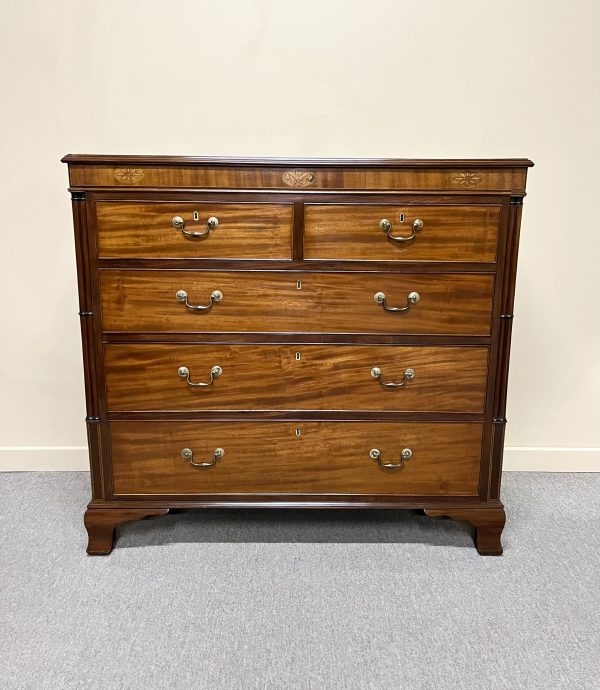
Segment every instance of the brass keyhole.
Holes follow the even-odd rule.
[[[199,213],[198,211],[194,211],[193,214],[193,220],[195,221],[199,221]]]

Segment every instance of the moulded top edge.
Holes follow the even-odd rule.
[[[218,157],[130,155],[67,154],[60,161],[70,164],[96,164],[101,165],[112,164],[184,166],[234,166],[335,167],[363,167],[408,168],[433,167],[437,168],[472,167],[476,168],[531,167],[535,164],[527,158],[501,159],[404,159],[370,158],[324,158],[240,157]]]

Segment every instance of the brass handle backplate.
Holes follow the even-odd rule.
[[[224,296],[220,290],[214,290],[210,296],[210,301],[208,305],[191,305],[188,300],[188,293],[184,290],[178,290],[176,293],[177,302],[184,303],[187,308],[194,311],[206,311],[211,310],[215,303],[220,302]]]
[[[206,462],[195,462],[193,458],[193,453],[192,449],[186,447],[186,448],[181,449],[180,454],[183,459],[188,460],[191,465],[195,467],[210,467],[216,464],[217,461],[224,456],[225,452],[222,448],[216,448],[213,452],[213,457],[212,461]]]
[[[192,382],[190,379],[190,373],[189,369],[185,366],[179,367],[177,372],[179,377],[186,380],[187,385],[194,387],[206,387],[212,385],[215,379],[216,378],[222,376],[222,368],[218,365],[216,365],[211,368],[210,373],[209,382]]]
[[[418,218],[413,221],[412,228],[412,233],[408,236],[402,236],[392,235],[392,231],[393,227],[391,222],[386,218],[382,218],[379,223],[379,226],[383,231],[387,233],[387,237],[391,240],[397,242],[407,242],[412,240],[416,237],[416,232],[422,229],[424,225],[423,220]]]
[[[374,293],[374,298],[375,302],[381,305],[386,312],[405,312],[409,310],[411,306],[416,304],[420,301],[420,296],[418,292],[412,291],[407,296],[407,304],[402,307],[389,307],[387,304],[387,299],[385,293],[381,292]]]
[[[201,232],[195,231],[187,231],[185,228],[185,220],[180,216],[175,216],[172,220],[172,224],[175,228],[180,230],[185,237],[197,239],[205,238],[209,235],[210,231],[216,229],[219,225],[219,221],[217,217],[212,216],[207,219],[206,230]]]
[[[381,467],[386,468],[398,468],[403,467],[406,461],[413,457],[413,451],[409,448],[405,448],[401,451],[400,458],[400,463],[382,463],[382,454],[380,450],[374,447],[369,453],[369,458],[376,460]]]
[[[380,367],[373,367],[371,370],[371,376],[379,381],[380,385],[387,388],[399,388],[404,387],[407,383],[415,378],[416,373],[414,369],[410,368],[405,369],[403,377],[403,381],[399,383],[385,382],[383,380],[383,373]]]

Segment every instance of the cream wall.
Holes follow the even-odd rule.
[[[534,160],[525,201],[509,395],[506,467],[518,469],[600,469],[600,238],[598,213],[600,140],[600,4],[594,0],[395,1],[259,0],[244,2],[193,0],[4,1],[0,6],[1,172],[0,469],[52,469],[85,467],[84,404],[74,256],[66,167],[58,162],[64,153],[115,153],[425,157],[529,157]]]

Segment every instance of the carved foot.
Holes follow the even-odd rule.
[[[88,542],[87,553],[91,555],[105,555],[110,553],[112,549],[117,526],[125,522],[138,520],[149,516],[162,515],[169,513],[169,508],[135,508],[129,509],[88,507],[84,517],[84,522],[88,535]]]
[[[464,508],[466,507],[457,508],[437,506],[425,508],[425,513],[430,516],[445,516],[453,519],[471,523],[474,529],[474,539],[475,545],[480,555],[501,555],[503,551],[501,541],[501,536],[505,523],[505,512],[503,506]]]

